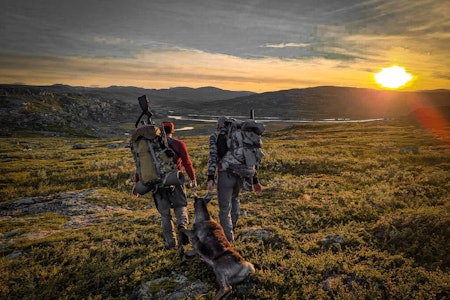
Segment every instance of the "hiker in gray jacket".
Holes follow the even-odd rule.
[[[227,117],[219,117],[217,124],[217,129],[209,138],[209,155],[207,175],[208,185],[208,192],[212,193],[214,189],[216,170],[217,172],[217,187],[219,210],[219,217],[220,223],[224,230],[226,237],[230,242],[234,242],[234,231],[237,225],[240,212],[240,205],[239,194],[245,179],[233,172],[227,166],[222,160],[226,155],[229,150],[227,144],[227,132],[226,125]],[[253,191],[260,195],[262,187],[259,181],[256,172],[252,179]]]

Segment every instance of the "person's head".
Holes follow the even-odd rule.
[[[164,130],[166,134],[173,134],[174,132],[174,124],[172,122],[164,121],[166,122],[162,122],[162,124],[164,128]]]
[[[224,127],[227,120],[227,118],[223,116],[222,116],[218,118],[217,124],[217,128],[219,129]]]

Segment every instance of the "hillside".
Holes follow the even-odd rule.
[[[450,258],[448,254],[450,230],[450,171],[450,148],[434,137],[428,130],[405,121],[388,120],[362,123],[312,124],[294,125],[279,131],[268,130],[263,138],[265,156],[259,170],[260,181],[264,188],[260,196],[247,192],[241,192],[241,214],[236,230],[237,241],[233,245],[245,259],[255,264],[256,272],[245,281],[234,286],[229,300],[246,299],[448,299],[450,294]],[[212,269],[197,257],[182,262],[175,250],[165,250],[161,234],[161,220],[150,194],[136,198],[131,195],[134,167],[130,151],[121,140],[112,139],[36,137],[0,137],[0,299],[213,299],[218,289]],[[208,157],[208,136],[187,136],[185,140],[198,176],[199,196],[206,193],[206,172]],[[218,220],[218,203],[216,195],[208,205],[212,215]],[[188,208],[192,227],[194,209],[193,200],[188,198]]]
[[[152,110],[155,118],[166,118],[170,111],[174,109],[179,110],[188,104],[197,103],[203,103],[207,101],[221,101],[231,98],[252,94],[251,92],[239,92],[227,91],[211,87],[207,87],[195,89],[189,88],[178,88],[162,90],[152,90],[130,87],[89,88],[83,87],[73,87],[64,85],[40,86],[0,85],[0,136],[11,135],[18,131],[25,131],[38,132],[48,135],[89,136],[103,136],[120,135],[131,129],[140,112],[137,98],[144,94],[149,98]]]
[[[415,111],[427,111],[431,109],[445,119],[450,120],[449,110],[450,104],[450,90],[444,90],[413,92],[387,91],[341,87],[321,87],[286,90],[259,94],[243,91],[238,92],[226,91],[212,87],[207,87],[195,89],[182,87],[169,89],[155,90],[130,87],[89,88],[58,85],[45,87],[10,85],[0,85],[0,136],[11,136],[17,131],[28,131],[51,135],[94,136],[112,136],[129,131],[141,112],[136,99],[144,93],[148,96],[155,119],[165,119],[170,115],[183,116],[187,118],[191,116],[248,116],[249,110],[254,108],[257,118],[301,120],[348,119],[400,118],[413,116]]]
[[[203,110],[213,110],[218,107],[226,114],[232,115],[245,113],[253,107],[259,117],[276,117],[290,119],[302,119],[311,120],[348,118],[353,119],[392,118],[404,117],[417,109],[427,107],[437,107],[441,108],[450,106],[450,90],[445,90],[413,92],[388,91],[343,87],[320,87],[300,89],[295,89],[251,95],[230,100],[225,103],[212,102],[201,105]]]

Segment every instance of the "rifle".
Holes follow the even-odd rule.
[[[150,110],[149,101],[146,95],[145,95],[138,97],[139,104],[141,108],[142,111],[141,114],[137,120],[135,124],[135,128],[137,128],[140,121],[143,116],[145,115],[147,116],[147,120],[143,121],[143,123],[144,125],[151,124],[153,123],[151,119],[153,115],[153,114]]]
[[[138,97],[139,104],[142,110],[141,114],[137,120],[135,124],[136,129],[137,128],[139,123],[144,115],[146,115],[147,119],[143,121],[143,124],[146,125],[150,124],[154,125],[154,124],[151,118],[152,118],[153,114],[150,110],[149,100],[148,99],[146,95],[141,95],[143,96]],[[165,150],[167,154],[170,158],[174,156],[174,152],[170,148],[168,144],[168,141],[166,133],[163,126],[161,121],[161,123],[159,127],[161,132],[162,143],[164,146],[166,150]]]

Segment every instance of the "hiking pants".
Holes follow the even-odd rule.
[[[153,195],[156,207],[161,216],[162,231],[164,242],[164,246],[169,249],[175,247],[177,243],[176,240],[176,235],[171,213],[171,208],[173,208],[176,220],[176,226],[178,230],[181,228],[186,228],[189,222],[188,223],[187,201],[184,187],[181,185],[165,188],[159,188]]]
[[[240,205],[239,194],[242,184],[242,179],[238,176],[228,171],[218,171],[218,177],[217,190],[218,194],[219,214],[220,223],[224,230],[226,236],[229,241],[232,242],[234,241],[234,231],[237,225],[238,220],[240,212]]]

